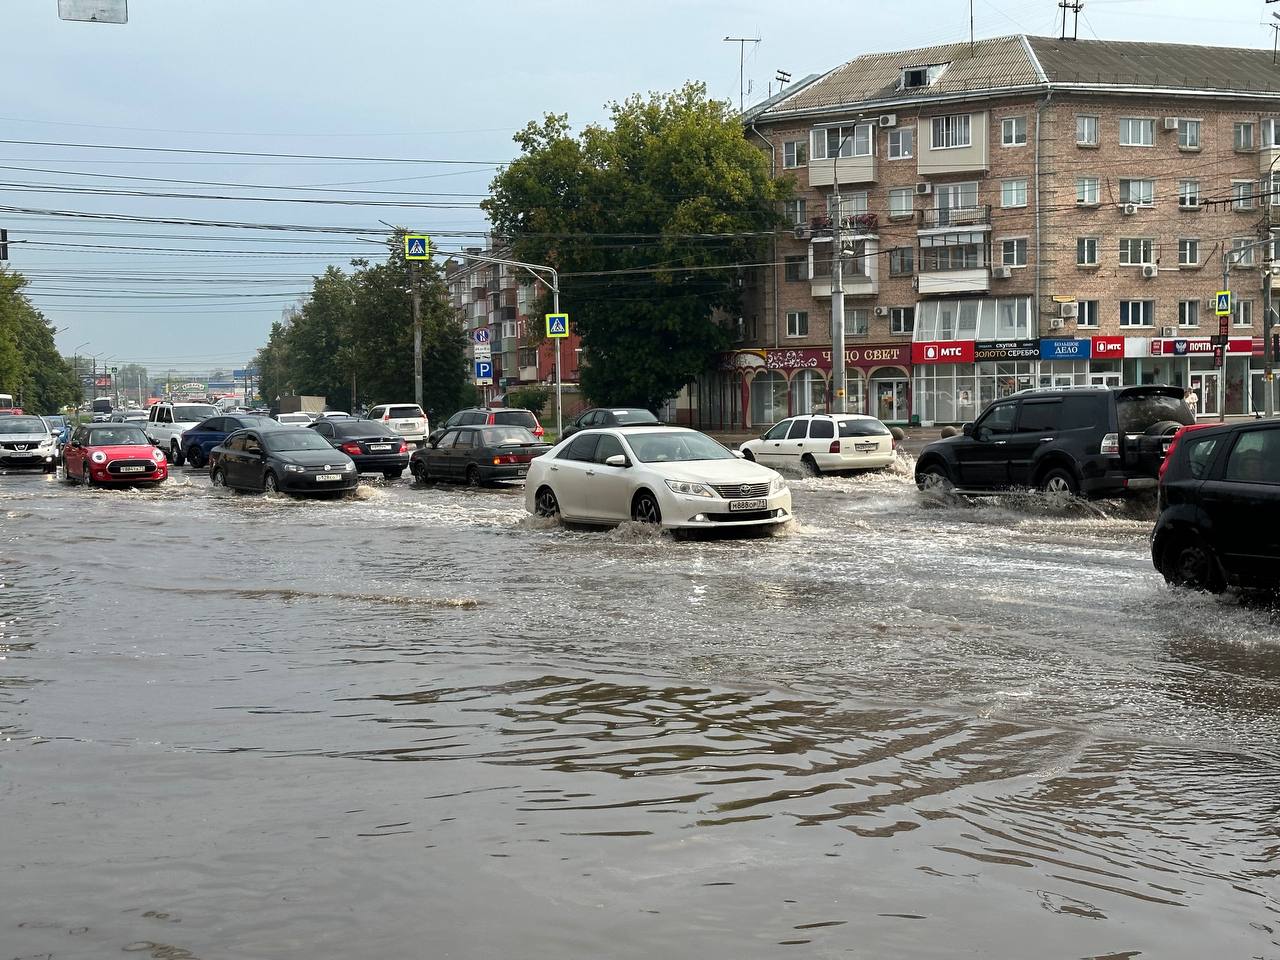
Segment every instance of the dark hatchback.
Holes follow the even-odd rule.
[[[1280,420],[1227,424],[1197,425],[1177,432],[1161,475],[1158,499],[1159,511],[1151,542],[1152,563],[1170,584],[1217,592],[1230,585],[1246,588],[1280,588]]]
[[[183,432],[182,437],[182,450],[187,461],[195,468],[202,468],[207,464],[209,452],[224,441],[227,436],[241,429],[270,429],[279,428],[280,424],[270,417],[245,414],[229,414],[209,418]]]
[[[309,429],[278,426],[267,430],[248,429],[233,434],[209,453],[210,475],[213,485],[253,491],[299,493],[326,493],[347,491],[357,486],[360,477],[351,459]]]
[[[591,408],[584,411],[574,420],[566,426],[560,439],[564,439],[581,430],[602,427],[636,426],[643,425],[648,426],[661,425],[661,421],[651,411],[641,408],[620,408]]]
[[[1090,387],[1024,391],[992,403],[974,423],[965,423],[962,434],[929,443],[917,458],[916,481],[920,488],[954,489],[963,493],[986,494],[1018,489],[1041,489],[1053,495],[1079,495],[1091,498],[1119,496],[1156,489],[1158,472],[1177,430],[1195,421],[1181,388],[1165,386],[1137,386],[1120,388]]]
[[[410,461],[414,477],[424,482],[435,480],[452,480],[476,486],[499,480],[524,479],[531,461],[550,449],[551,445],[538,440],[527,428],[516,426],[488,426],[484,427],[457,427],[446,430],[438,440],[416,451]]]
[[[394,479],[402,476],[409,463],[409,448],[403,438],[380,421],[353,419],[325,419],[316,421],[307,428],[324,438],[332,446],[350,457],[360,473],[382,473],[385,478]]]

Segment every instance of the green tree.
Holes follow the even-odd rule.
[[[525,127],[515,138],[522,154],[494,179],[490,198],[482,204],[499,235],[510,239],[516,258],[556,266],[561,272],[561,301],[583,342],[582,386],[596,403],[658,407],[714,362],[715,355],[729,344],[723,320],[739,315],[744,265],[761,261],[771,232],[780,222],[776,203],[790,195],[791,182],[771,179],[767,158],[744,138],[741,121],[728,103],[707,99],[704,85],[691,82],[673,93],[634,97],[610,105],[610,124],[589,126],[573,137],[565,115],[550,115]]]
[[[543,411],[550,399],[551,393],[550,389],[544,386],[536,385],[513,388],[508,394],[507,401],[509,406],[529,410],[541,419]]]
[[[40,413],[49,413],[77,400],[81,393],[71,364],[59,354],[55,344],[53,327],[22,292],[26,280],[19,274],[0,268],[0,392],[12,393],[23,408]]]

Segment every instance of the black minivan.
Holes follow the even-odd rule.
[[[1088,387],[1026,390],[991,403],[976,421],[964,424],[962,434],[932,442],[923,449],[917,460],[915,475],[919,489],[937,488],[971,494],[991,494],[1016,489],[1039,489],[1058,496],[1111,497],[1155,489],[1160,466],[1177,430],[1195,421],[1181,388],[1168,386]]]

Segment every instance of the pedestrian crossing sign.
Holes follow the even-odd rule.
[[[568,325],[569,321],[568,314],[561,313],[559,314],[547,314],[546,318],[547,336],[551,338],[563,338],[569,335]]]
[[[1218,316],[1228,316],[1232,313],[1231,300],[1231,292],[1227,290],[1216,292],[1216,303],[1215,314]]]
[[[405,235],[405,260],[417,261],[430,260],[430,240],[428,236],[422,235]]]

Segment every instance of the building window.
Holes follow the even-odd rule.
[[[806,165],[808,161],[808,144],[806,140],[784,141],[784,168],[791,169]]]
[[[806,223],[806,199],[785,200],[784,209],[785,220],[790,224],[795,225]]]
[[[1012,267],[1023,267],[1027,265],[1027,238],[1014,238],[1012,239],[1005,239],[1001,241],[1001,265]]]
[[[1024,116],[1004,118],[1001,122],[1002,138],[1002,146],[1008,147],[1025,146],[1027,142],[1026,120]]]
[[[1179,266],[1186,267],[1190,267],[1199,266],[1198,245],[1198,239],[1188,238],[1184,238],[1178,240]]]
[[[889,130],[887,137],[887,151],[889,159],[911,158],[914,154],[914,127],[905,126]]]
[[[945,71],[949,63],[940,64],[925,65],[903,68],[900,86],[902,90],[931,86]]]
[[[846,311],[846,335],[866,337],[869,333],[870,310],[866,308],[857,308]]]
[[[1245,327],[1252,327],[1253,323],[1253,300],[1237,300],[1233,306],[1232,321],[1234,326]]]
[[[1098,257],[1099,239],[1095,237],[1078,237],[1077,242],[1077,266],[1097,266],[1099,262]]]
[[[1121,146],[1152,146],[1154,142],[1154,132],[1155,120],[1148,118],[1121,118],[1119,122],[1119,142]]]
[[[1121,203],[1151,206],[1154,202],[1154,191],[1155,181],[1148,179],[1123,179],[1119,179],[1120,199]]]
[[[906,276],[913,274],[913,257],[914,251],[912,247],[894,248],[889,251],[889,271],[891,276]]]
[[[1254,185],[1252,181],[1238,181],[1232,180],[1232,209],[1238,211],[1251,211],[1254,206]]]
[[[971,146],[971,117],[968,113],[936,117],[932,119],[932,149],[962,148]]]
[[[1076,203],[1082,205],[1098,205],[1100,193],[1099,189],[1100,185],[1099,179],[1095,177],[1079,177],[1076,181]]]
[[[828,160],[835,159],[838,150],[840,158],[861,157],[868,157],[872,155],[872,132],[873,128],[871,124],[859,124],[849,127],[839,127],[819,128],[812,130],[810,155],[813,160]]]
[[[1232,238],[1231,245],[1232,254],[1231,261],[1232,265],[1239,267],[1253,266],[1255,261],[1254,254],[1256,249],[1253,245],[1255,241],[1250,237]]]
[[[911,306],[904,307],[894,307],[890,309],[890,318],[891,334],[910,334],[914,331],[915,313],[915,308]]]
[[[1181,149],[1194,150],[1200,149],[1200,120],[1180,119],[1178,125],[1179,146]]]
[[[1154,326],[1154,300],[1132,300],[1120,302],[1120,318],[1119,322],[1121,327]]]
[[[1005,208],[1016,207],[1023,207],[1027,205],[1027,179],[1014,179],[1002,181],[1001,188],[1001,206]]]
[[[889,191],[889,213],[891,218],[909,217],[913,214],[914,204],[914,190],[910,187],[894,188]]]
[[[1262,122],[1260,147],[1266,149],[1280,147],[1280,121],[1275,118],[1270,118]]]
[[[1099,314],[1098,309],[1100,303],[1096,300],[1082,300],[1077,302],[1077,326],[1084,328],[1097,328]]]
[[[1076,116],[1076,143],[1081,146],[1098,146],[1099,142],[1098,138],[1099,120],[1097,116],[1085,115]]]
[[[1183,208],[1195,208],[1199,206],[1200,192],[1200,183],[1198,179],[1184,179],[1179,181],[1179,206]]]
[[[807,274],[807,257],[786,256],[784,260],[784,280],[791,282],[795,282],[808,279]]]
[[[978,185],[976,181],[953,184],[939,184],[934,188],[935,207],[940,210],[969,210],[977,208],[978,202]]]
[[[1149,238],[1122,238],[1119,242],[1119,265],[1130,266],[1146,265],[1154,263],[1154,257],[1153,253],[1154,241]]]
[[[806,311],[798,311],[794,312],[788,312],[786,316],[787,328],[787,336],[793,338],[804,337],[808,335],[808,315]]]
[[[1250,122],[1239,122],[1234,124],[1233,143],[1235,151],[1253,152],[1255,139],[1254,132],[1254,124]]]
[[[834,192],[826,197],[827,209],[827,216],[834,218],[838,215],[844,218],[854,217],[868,212],[868,191],[863,191],[841,194],[839,212],[836,208]]]
[[[1180,300],[1178,306],[1178,325],[1182,327],[1199,327],[1199,310],[1200,304],[1198,300]]]

